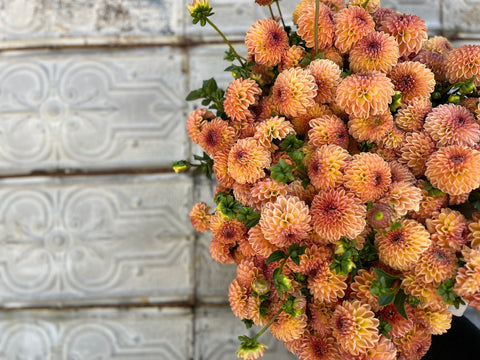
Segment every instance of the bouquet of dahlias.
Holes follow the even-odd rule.
[[[241,336],[238,357],[257,360],[267,348],[258,338],[267,329],[301,360],[332,359],[420,359],[429,349],[432,334],[444,334],[450,327],[452,315],[447,308],[467,303],[480,310],[480,213],[472,212],[466,217],[458,208],[461,203],[480,210],[480,105],[476,86],[480,85],[480,46],[466,45],[454,49],[445,37],[428,38],[426,25],[420,17],[382,8],[377,0],[302,0],[293,14],[293,27],[285,26],[277,0],[254,0],[258,5],[270,7],[271,18],[258,20],[246,33],[247,58],[241,57],[211,20],[213,12],[207,0],[196,0],[189,8],[194,23],[213,26],[228,43],[227,58],[234,78],[224,92],[213,79],[204,81],[203,87],[190,93],[186,100],[202,99],[203,108],[195,109],[188,117],[187,128],[190,139],[205,150],[203,157],[195,156],[198,163],[176,162],[175,171],[193,168],[217,179],[214,211],[204,203],[196,203],[189,215],[196,231],[212,231],[211,256],[220,263],[237,263],[237,276],[228,289],[232,311],[248,325],[265,326],[255,337]]]

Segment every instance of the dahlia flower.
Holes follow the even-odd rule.
[[[389,74],[389,76],[394,85],[396,90],[400,91],[402,95],[402,101],[406,102],[411,101],[416,98],[426,97],[430,97],[430,93],[433,92],[435,85],[435,78],[433,72],[420,62],[406,61],[405,62],[399,63],[393,68]]]
[[[315,149],[323,145],[334,144],[346,149],[348,146],[348,135],[345,123],[336,115],[325,115],[311,120],[309,124],[311,128],[308,132],[308,145]]]
[[[263,169],[270,166],[271,156],[269,151],[253,138],[247,138],[236,141],[238,142],[230,150],[228,158],[228,173],[238,182],[242,184],[247,182],[252,183],[265,176],[264,170]]]
[[[428,39],[427,28],[423,19],[415,15],[400,14],[395,14],[395,15],[387,17],[383,20],[381,29],[394,37],[398,43],[400,56],[407,56],[419,52],[422,48],[424,41]]]
[[[211,209],[205,202],[199,202],[194,205],[189,213],[190,218],[192,225],[196,231],[204,233],[210,229],[210,221],[212,217],[210,213]]]
[[[289,46],[287,34],[281,25],[273,19],[268,18],[259,20],[246,32],[245,43],[249,54],[253,55],[256,63],[268,66],[275,66],[280,63]]]
[[[334,18],[335,24],[335,32],[336,38],[335,43],[335,47],[344,53],[349,52],[352,47],[356,44],[356,42],[369,33],[374,31],[375,27],[375,24],[372,17],[364,8],[357,6],[349,6],[335,14]]]
[[[364,141],[377,142],[383,139],[393,128],[393,119],[392,115],[390,111],[384,113],[386,114],[364,117],[351,117],[348,124],[349,133],[358,141]]]
[[[256,82],[251,79],[244,79],[240,78],[232,81],[227,88],[225,95],[224,105],[225,113],[231,118],[239,121],[246,120],[252,117],[253,115],[249,108],[250,107],[258,102],[258,98],[262,91]]]
[[[480,45],[463,45],[449,52],[446,56],[445,63],[446,77],[449,82],[452,83],[460,82],[475,77],[474,81],[476,86],[480,86]]]
[[[436,145],[433,139],[429,135],[424,132],[413,132],[406,136],[405,140],[405,144],[401,147],[400,152],[399,162],[405,164],[412,172],[415,176],[419,176],[423,175],[426,169],[426,163],[429,158],[436,150]]]
[[[437,53],[444,56],[446,55],[453,50],[453,46],[452,45],[448,39],[442,36],[435,36],[430,38],[424,43],[423,48],[427,51]]]
[[[312,155],[308,163],[307,169],[311,182],[317,189],[322,190],[330,189],[342,184],[343,180],[343,170],[351,156],[349,154],[346,150],[336,145],[330,144],[332,145],[323,145],[316,149],[316,150]]]
[[[309,67],[310,73],[314,76],[318,91],[315,101],[318,103],[327,103],[332,101],[335,99],[336,91],[338,85],[341,81],[341,70],[337,64],[332,61],[325,59],[318,59],[310,63]]]
[[[333,45],[335,33],[333,15],[330,9],[325,4],[321,3],[319,5],[318,30],[318,44],[319,50],[323,50],[332,46]],[[315,1],[309,1],[301,10],[297,22],[297,33],[305,42],[307,47],[314,48],[315,42],[314,36],[315,22]]]
[[[322,265],[317,269],[316,273],[308,277],[308,288],[313,296],[314,300],[326,303],[334,303],[345,296],[345,291],[347,288],[346,280],[347,276],[343,274],[338,274],[335,270],[331,270],[328,263]]]
[[[219,118],[215,118],[202,126],[202,130],[198,136],[198,143],[204,150],[207,154],[211,155],[228,149],[232,146],[235,139],[235,132],[233,128],[229,126],[227,122]]]
[[[398,45],[394,38],[383,32],[370,32],[357,42],[350,52],[349,56],[350,68],[355,72],[363,72],[375,70],[381,72],[388,73],[397,63],[399,55]]]

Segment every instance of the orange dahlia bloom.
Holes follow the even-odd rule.
[[[280,72],[289,68],[298,66],[299,62],[305,57],[305,50],[301,47],[296,45],[292,45],[284,55],[280,64],[279,65],[279,70]]]
[[[251,190],[253,186],[253,184],[249,183],[245,183],[243,184],[238,182],[234,182],[233,187],[233,194],[236,200],[240,202],[242,205],[250,207],[255,207],[259,206],[259,205],[256,200],[252,197]]]
[[[392,178],[392,183],[395,182],[403,182],[412,184],[415,183],[416,179],[412,172],[408,169],[408,167],[395,160],[389,162]]]
[[[395,124],[401,129],[408,132],[420,132],[423,128],[424,121],[426,116],[432,109],[432,105],[431,101],[427,98],[416,98],[411,101],[401,106],[394,118]]]
[[[402,182],[404,181],[399,182],[397,181],[392,183],[386,195],[384,196],[383,201],[387,202],[395,211],[399,216],[404,216],[410,211],[419,211],[420,203],[422,199],[422,191],[412,183]]]
[[[415,276],[413,271],[403,273],[402,288],[408,296],[409,295],[414,296],[420,298],[420,305],[417,305],[421,308],[426,308],[434,310],[440,310],[444,309],[448,307],[443,301],[442,296],[437,293],[438,287],[431,283],[425,283]]]
[[[303,8],[297,21],[297,34],[305,41],[307,48],[314,48],[315,44],[315,2],[310,0]],[[323,50],[332,46],[334,41],[335,31],[334,26],[333,15],[329,8],[325,4],[321,3],[319,5],[318,30],[318,44],[319,50]]]
[[[337,64],[330,60],[324,59],[317,59],[310,63],[309,68],[310,72],[314,77],[318,88],[318,92],[315,101],[318,103],[326,103],[334,101],[337,87],[341,81],[341,70]]]
[[[430,347],[431,343],[431,334],[427,329],[420,325],[415,324],[403,337],[394,339],[393,341],[397,348],[398,353],[397,355],[399,360],[420,360],[427,352]]]
[[[331,144],[333,145],[322,145],[312,154],[307,167],[308,174],[312,184],[319,190],[327,190],[341,185],[343,181],[343,170],[347,163],[351,157],[348,151],[339,146]]]
[[[398,45],[395,39],[387,34],[382,32],[371,32],[358,41],[349,53],[350,68],[355,72],[363,72],[375,70],[387,73],[397,64],[399,54]]]
[[[445,68],[447,80],[451,83],[460,82],[475,77],[474,83],[478,88],[480,85],[480,45],[463,45],[449,52],[445,60]]]
[[[313,119],[326,115],[333,115],[333,113],[329,106],[322,104],[316,104],[308,110],[306,114],[303,114],[291,119],[290,120],[293,126],[296,133],[300,135],[306,134],[310,128],[309,122]]]
[[[409,168],[415,176],[419,176],[423,175],[426,169],[426,163],[430,156],[430,155],[434,153],[436,149],[436,145],[433,139],[429,135],[424,132],[414,132],[407,135],[405,139],[405,143],[400,150],[400,156],[398,160]]]
[[[225,94],[224,109],[227,115],[234,120],[239,121],[244,121],[253,116],[253,113],[248,109],[257,103],[259,96],[262,92],[257,83],[251,79],[241,79],[236,79],[231,82],[228,87]]]
[[[351,239],[357,237],[363,230],[366,224],[365,218],[366,212],[366,208],[363,202],[350,192],[346,192],[343,188],[339,188],[323,191],[316,195],[312,202],[311,211],[312,220],[314,229],[320,237],[331,243],[339,240],[344,236]]]
[[[369,304],[371,308],[375,311],[379,310],[378,300],[377,296],[372,294],[371,290],[373,286],[373,281],[378,281],[378,278],[371,267],[368,271],[364,269],[359,269],[358,272],[350,286],[352,291],[351,296],[353,299],[358,300],[363,303]]]
[[[229,175],[228,170],[228,157],[230,149],[214,154],[214,162],[213,167],[216,179],[221,185],[227,188],[232,188],[235,182],[235,180]]]
[[[371,148],[369,152],[379,155],[381,158],[388,162],[394,161],[397,160],[397,155],[394,149],[388,148],[374,144],[373,148]],[[354,150],[350,150],[350,151],[355,153],[356,154],[360,153],[360,149],[356,149]],[[378,143],[383,143],[383,141],[382,141]]]
[[[349,6],[335,14],[334,18],[335,24],[335,33],[336,37],[335,44],[336,48],[345,53],[349,52],[352,47],[363,37],[369,33],[375,31],[375,24],[371,16],[363,7],[355,6]]]
[[[287,135],[291,134],[295,134],[292,124],[284,118],[276,116],[256,125],[254,137],[257,140],[265,147],[271,147],[273,139],[279,140],[283,140]]]
[[[320,0],[320,2],[328,6],[332,12],[336,13],[344,8],[345,8],[345,1],[343,0]]]
[[[386,114],[364,117],[351,117],[348,124],[349,133],[358,141],[364,141],[377,142],[383,139],[393,128],[393,119],[392,115],[390,111],[384,113]]]
[[[375,315],[368,304],[363,304],[358,301],[349,302],[345,300],[342,304],[337,306],[333,316],[333,335],[343,350],[353,355],[359,355],[374,347],[378,343],[379,339],[378,328],[379,320],[375,318]]]
[[[367,3],[366,7],[365,5],[366,1],[362,0],[349,0],[348,3],[349,6],[357,6],[364,7],[367,12],[372,13],[374,12],[380,8],[380,0],[371,0]]]
[[[204,149],[207,154],[212,155],[219,152],[229,149],[235,140],[235,132],[233,128],[229,126],[227,122],[219,118],[216,118],[211,121],[204,124],[198,138],[198,144]]]
[[[256,63],[268,66],[276,66],[281,62],[282,58],[289,48],[288,35],[280,24],[272,19],[268,18],[259,20],[246,32],[245,43],[247,48],[247,52],[253,56]]]
[[[424,127],[425,131],[437,142],[437,146],[459,145],[472,146],[480,141],[480,127],[477,123],[473,114],[463,106],[452,104],[444,104],[436,107],[426,116]]]
[[[433,72],[435,76],[435,80],[438,82],[446,82],[445,69],[445,61],[446,57],[435,52],[432,52],[423,50],[418,53],[418,55],[413,58],[413,62],[414,60],[423,64]]]
[[[470,243],[470,247],[476,249],[480,248],[480,220],[478,219],[474,219],[468,224],[468,228],[469,232],[467,238],[468,242]]]
[[[378,145],[386,149],[396,150],[398,149],[404,144],[405,140],[406,133],[402,130],[397,127],[396,124],[394,124],[391,131],[389,131],[385,137],[385,138],[380,141],[378,141]]]
[[[344,178],[344,185],[362,200],[363,202],[374,201],[380,198],[388,189],[391,183],[391,176],[389,164],[377,154],[363,152],[359,154],[355,155],[346,168]]]
[[[448,199],[447,195],[443,193],[439,194],[430,194],[428,190],[425,189],[428,182],[422,179],[417,181],[416,185],[422,192],[422,198],[420,202],[420,206],[418,211],[414,211],[410,212],[409,216],[414,219],[420,222],[425,223],[426,219],[432,218],[434,212],[439,211],[443,207],[445,207],[448,203]]]
[[[229,244],[222,243],[218,238],[213,238],[209,245],[209,251],[212,258],[216,261],[223,264],[229,264],[234,262],[234,260],[230,247],[233,245]]]
[[[400,56],[407,56],[419,52],[422,48],[424,41],[428,39],[427,31],[427,27],[424,20],[418,16],[414,15],[400,14],[402,15],[396,14],[393,16],[386,17],[382,24],[382,30],[393,36],[396,40],[399,46]]]
[[[437,53],[444,56],[446,55],[453,50],[453,46],[452,45],[448,39],[442,36],[435,36],[430,38],[424,43],[423,48],[427,51]]]
[[[272,92],[274,101],[277,108],[280,113],[288,117],[295,117],[299,115],[306,114],[309,108],[310,108],[315,104],[314,100],[317,94],[318,89],[314,78],[309,71],[298,68],[290,68],[280,73],[277,78],[273,87]]]
[[[236,141],[238,142],[230,150],[228,158],[228,173],[238,182],[242,184],[247,183],[253,183],[257,180],[263,178],[265,175],[264,168],[270,166],[271,160],[270,152],[263,146],[253,138],[247,138]]]
[[[381,261],[396,270],[406,271],[412,268],[419,259],[421,254],[430,246],[431,242],[430,235],[423,225],[414,220],[408,219],[404,219],[400,221],[401,227],[394,230],[389,230],[384,233],[379,231],[375,236],[375,243],[379,251],[379,257]]]
[[[285,196],[290,193],[290,189],[287,185],[277,182],[270,178],[266,178],[259,181],[254,184],[251,190],[251,194],[254,199],[262,206],[269,202],[273,202],[280,196]]]
[[[348,148],[348,134],[346,126],[342,119],[335,115],[325,115],[311,120],[309,124],[311,128],[308,132],[308,145],[315,149],[323,145],[334,144],[346,149]]]
[[[266,259],[275,251],[280,249],[268,241],[265,237],[259,224],[249,229],[248,234],[248,240],[255,253]]]
[[[429,249],[424,252],[415,266],[415,275],[422,281],[426,283],[434,283],[437,287],[442,282],[449,278],[451,278],[455,276],[457,269],[457,259],[454,251],[433,245]]]
[[[313,335],[309,334],[311,335],[306,336],[298,353],[299,360],[329,360],[336,359],[338,355],[337,347],[335,343],[335,339],[330,336],[325,337],[317,335]]]
[[[204,233],[210,229],[210,222],[212,215],[210,214],[211,208],[204,202],[199,202],[194,205],[189,213],[190,219],[193,227],[196,231]]]
[[[324,337],[329,335],[332,331],[331,322],[334,310],[331,305],[324,302],[314,298],[308,303],[309,317],[309,324],[316,334]]]
[[[298,20],[301,14],[302,14],[302,10],[308,5],[314,1],[312,0],[301,0],[296,6],[296,7],[292,15],[292,21],[297,27],[298,23]]]
[[[307,244],[304,254],[300,255],[300,264],[296,265],[293,261],[289,261],[288,265],[291,270],[297,273],[301,273],[307,275],[318,268],[323,263],[331,260],[331,250],[329,247],[319,244]]]
[[[303,187],[302,182],[298,179],[288,184],[291,192],[291,195],[299,197],[300,199],[304,201],[308,204],[311,204],[315,195],[316,195],[316,190],[313,185],[309,184],[308,184],[306,188]]]
[[[394,94],[394,86],[390,79],[383,73],[375,71],[359,73],[348,76],[341,82],[337,89],[336,100],[337,104],[343,108],[348,115],[359,117],[382,114],[386,113],[389,109],[389,105]]]
[[[229,287],[229,301],[233,314],[241,319],[248,318],[248,300],[247,289],[239,283],[237,279],[234,279]]]
[[[480,152],[471,148],[455,145],[441,148],[431,155],[426,164],[426,169],[425,174],[433,186],[448,194],[457,195],[469,192],[480,185]]]
[[[337,274],[336,270],[330,270],[329,263],[324,263],[318,268],[316,273],[309,276],[308,279],[308,288],[313,296],[314,300],[330,304],[334,303],[345,296],[345,291],[347,287],[346,280],[347,276],[343,274]]]
[[[396,90],[400,91],[402,95],[402,101],[407,102],[419,97],[430,97],[430,93],[433,92],[435,85],[435,78],[433,72],[420,62],[406,61],[396,65],[389,74],[389,76],[393,83]]]
[[[446,333],[451,327],[452,313],[445,309],[433,311],[427,309],[415,308],[415,319],[422,325],[426,327],[431,334],[436,335],[440,335]]]
[[[381,318],[392,326],[392,328],[389,333],[389,334],[393,339],[402,337],[413,327],[414,323],[412,320],[411,308],[407,304],[406,307],[408,319],[405,319],[397,310],[394,304],[389,304],[391,305],[384,306],[381,310],[377,311],[377,316]]]
[[[205,108],[200,108],[193,111],[189,114],[186,126],[188,134],[190,138],[193,142],[198,144],[200,134],[203,127],[207,122],[207,120],[211,120],[215,117],[214,114]]]
[[[372,15],[373,20],[374,19],[376,26],[376,31],[380,31],[385,20],[391,17],[398,16],[398,14],[395,10],[387,8],[382,8],[382,7],[373,12]]]
[[[426,220],[426,224],[427,228],[432,235],[432,239],[436,245],[455,252],[460,250],[466,242],[466,235],[468,227],[466,217],[458,211],[448,208],[444,208],[439,211],[432,213],[430,218]]]
[[[463,193],[465,194],[455,195],[449,195],[449,200],[448,204],[451,205],[459,205],[465,203],[468,199],[470,195],[470,193]]]
[[[306,331],[308,317],[305,313],[295,317],[285,312],[281,312],[279,316],[275,320],[272,324],[269,329],[273,336],[282,341],[287,342],[299,339]]]
[[[465,249],[462,253],[464,256],[466,263],[463,267],[459,269],[456,280],[456,283],[454,287],[454,291],[458,296],[467,297],[477,297],[480,292],[480,249]]]
[[[252,283],[258,280],[265,280],[265,279],[260,269],[256,267],[252,259],[244,259],[237,264],[237,280],[239,284],[245,288],[250,291],[252,290]]]
[[[220,241],[225,244],[229,244],[232,246],[234,246],[236,242],[241,240],[246,233],[246,229],[244,223],[240,222],[235,218],[230,219],[226,217],[219,212],[216,212],[214,216],[210,220],[210,228],[214,237]]]
[[[310,224],[311,218],[308,207],[305,203],[298,198],[293,196],[291,197],[279,196],[275,202],[267,203],[262,210],[261,217],[259,224],[266,239],[278,247],[288,247],[288,246],[306,239],[311,228]]]

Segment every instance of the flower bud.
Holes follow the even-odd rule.
[[[174,163],[172,167],[176,174],[177,173],[187,171],[191,166],[187,161],[183,160],[182,160]]]
[[[270,289],[270,284],[263,278],[258,278],[258,279],[254,281],[251,285],[253,290],[259,295],[263,295],[267,293]]]

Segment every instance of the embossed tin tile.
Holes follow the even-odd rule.
[[[201,307],[196,309],[195,318],[195,360],[200,360],[204,359],[213,360],[228,360],[235,359],[237,350],[240,344],[237,336],[244,335],[252,336],[261,329],[257,327],[247,330],[241,320],[235,317],[229,307]],[[299,359],[287,351],[283,343],[273,337],[270,333],[267,332],[258,340],[268,346],[266,353],[262,358],[264,360],[292,360]]]
[[[452,37],[460,37],[469,38],[467,37],[479,38],[480,26],[480,0],[457,0],[455,1],[442,1],[443,19],[443,27],[446,32],[446,35]]]
[[[96,304],[184,302],[191,300],[193,293],[193,249],[192,232],[187,215],[192,193],[192,179],[186,176],[166,175],[102,177],[30,178],[4,180],[0,181],[0,297],[0,304],[7,307],[30,306],[48,306],[60,304]]]
[[[192,336],[192,315],[188,309],[170,308],[157,309],[153,308],[133,308],[128,310],[110,309],[93,309],[74,311],[34,311],[0,312],[0,359],[63,360],[98,360],[102,359],[143,360],[185,360],[193,357]]]
[[[167,47],[140,50],[100,51],[21,52],[0,57],[0,158],[0,173],[15,173],[33,170],[78,169],[101,169],[147,167],[170,167],[173,162],[187,156],[189,150],[185,127],[186,116],[184,60],[182,51]]]
[[[183,17],[187,11],[184,0],[49,0],[0,0],[0,34],[1,46],[6,47],[19,46],[64,45],[101,44],[147,42],[173,41],[165,38],[183,35]]]

